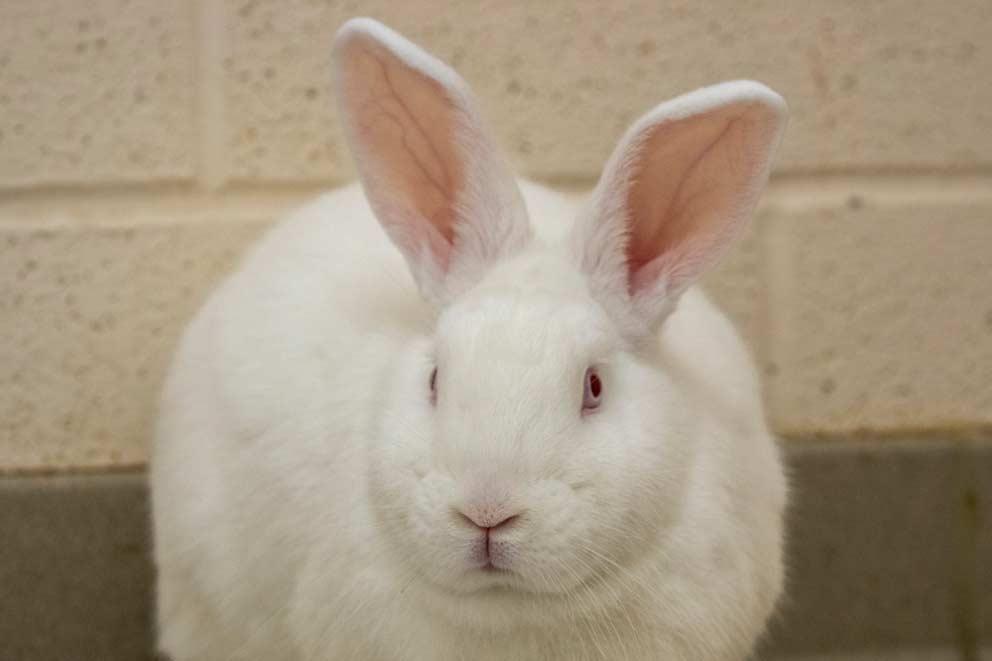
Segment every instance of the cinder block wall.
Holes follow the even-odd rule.
[[[511,158],[525,175],[574,189],[590,185],[624,126],[655,103],[705,84],[742,76],[762,80],[786,95],[794,116],[770,187],[750,236],[707,282],[756,351],[762,365],[771,420],[777,432],[793,439],[952,431],[967,434],[992,427],[992,6],[987,0],[832,0],[800,4],[784,0],[632,2],[305,1],[11,0],[0,3],[0,472],[135,466],[144,463],[157,391],[176,336],[207,290],[269,222],[313,193],[348,179],[351,171],[329,97],[328,45],[339,23],[362,13],[382,19],[454,64],[474,87]]]

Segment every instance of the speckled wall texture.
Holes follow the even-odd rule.
[[[0,3],[0,471],[41,470],[142,464],[157,390],[176,334],[208,289],[266,224],[295,203],[350,176],[329,93],[328,49],[335,27],[354,14],[380,18],[453,63],[473,85],[509,156],[525,175],[575,188],[590,185],[624,126],[655,103],[704,84],[741,76],[762,80],[787,96],[794,117],[772,182],[751,234],[707,282],[759,355],[773,425],[791,437],[987,429],[992,426],[992,90],[992,5],[988,1],[842,0],[797,4],[785,0],[633,2],[277,1],[39,0]]]

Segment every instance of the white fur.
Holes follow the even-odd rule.
[[[467,174],[455,196],[427,200],[411,182],[419,175],[402,150],[353,129],[361,109],[341,104],[365,184],[327,194],[276,227],[208,301],[184,336],[164,393],[152,465],[160,649],[176,661],[373,659],[382,661],[647,659],[732,661],[746,658],[782,588],[782,517],[786,489],[775,446],[764,424],[758,385],[749,357],[728,321],[689,282],[727,241],[693,241],[695,224],[655,245],[637,223],[665,220],[638,218],[628,175],[691,178],[700,159],[690,139],[663,173],[639,166],[644,141],[623,141],[591,201],[583,206],[537,185],[504,179],[501,161],[482,128],[467,89],[454,72],[377,23],[361,20],[347,23],[338,41],[338,62],[373,48],[398,78],[393,89],[437,90],[460,102],[454,134],[425,132],[433,152],[458,161],[439,164]],[[753,82],[712,88],[655,110],[634,127],[675,126],[685,117],[703,121],[727,108],[769,107],[745,137],[747,178],[701,210],[723,238],[750,213],[784,114],[778,98]],[[511,527],[492,533],[492,558],[510,571],[498,573],[477,570],[479,535],[457,512],[520,516]],[[421,211],[441,199],[453,209],[454,239],[432,236]],[[582,415],[583,377],[593,364],[605,385],[601,409]],[[655,250],[665,264],[637,280],[624,250]],[[340,93],[361,95],[361,78],[339,79]],[[438,367],[436,405],[427,386],[434,364]]]

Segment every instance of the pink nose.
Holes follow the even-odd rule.
[[[496,529],[508,527],[521,516],[517,513],[509,513],[502,509],[486,508],[466,508],[466,510],[456,509],[455,512],[458,518],[471,525],[484,531],[490,532]]]

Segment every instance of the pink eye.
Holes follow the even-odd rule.
[[[583,404],[582,408],[584,413],[592,411],[599,407],[603,388],[601,379],[595,369],[590,366],[585,373],[584,385]]]
[[[433,404],[436,400],[436,392],[437,386],[436,382],[437,378],[437,368],[435,367],[432,371],[430,376],[429,383],[430,393],[431,397],[431,401]]]

